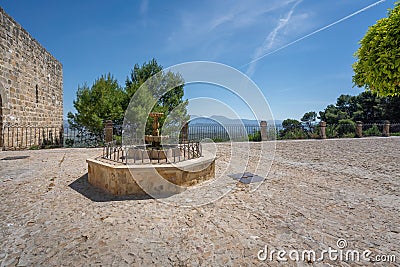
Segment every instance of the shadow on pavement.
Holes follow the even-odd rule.
[[[82,176],[70,184],[69,183],[69,187],[81,194],[92,201],[97,202],[121,201],[128,200],[141,200],[154,199],[150,196],[137,195],[119,196],[115,196],[103,190],[92,185],[88,181],[88,173]]]

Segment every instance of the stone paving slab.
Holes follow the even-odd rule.
[[[100,155],[102,149],[60,149],[29,151],[0,151],[0,266],[278,266],[282,264],[275,257],[271,260],[260,261],[257,256],[261,249],[310,250],[320,251],[329,247],[337,249],[337,239],[346,239],[348,249],[363,251],[367,249],[375,255],[395,255],[397,262],[388,263],[348,262],[327,259],[321,262],[303,261],[297,262],[290,260],[284,265],[291,266],[398,266],[400,262],[399,250],[400,246],[400,137],[352,139],[292,141],[277,141],[274,161],[265,181],[254,193],[249,185],[236,183],[233,190],[217,201],[198,207],[181,207],[167,204],[151,198],[133,196],[116,198],[88,185],[86,159]],[[225,172],[230,160],[230,144],[217,144],[216,174],[232,180]],[[250,143],[250,157],[259,152],[261,143]],[[249,172],[257,170],[254,159],[249,161]],[[211,186],[207,194],[219,193]],[[268,162],[261,162],[260,168],[268,168]],[[22,157],[18,159],[2,160],[7,157]]]

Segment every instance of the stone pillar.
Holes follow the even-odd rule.
[[[325,121],[321,121],[320,124],[320,137],[321,139],[325,139],[327,138],[326,133],[326,125],[327,125]]]
[[[383,127],[383,133],[382,131],[383,136],[388,137],[390,136],[390,122],[387,120],[386,120]]]
[[[261,135],[261,139],[262,141],[266,141],[268,140],[267,129],[267,122],[265,121],[261,121],[260,124]]]
[[[113,141],[113,122],[111,120],[107,120],[105,123],[105,143],[108,143]]]
[[[362,131],[363,127],[363,123],[361,121],[357,121],[356,124],[356,136],[360,138],[363,136]]]
[[[186,122],[181,129],[180,136],[181,140],[179,140],[183,143],[187,142],[188,140],[188,132],[189,128],[188,124],[190,123]]]

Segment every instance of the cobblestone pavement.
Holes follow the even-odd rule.
[[[275,159],[265,182],[255,192],[250,192],[250,185],[236,184],[234,190],[215,202],[197,207],[178,207],[149,198],[139,199],[132,197],[116,199],[87,184],[87,166],[84,159],[102,154],[100,149],[61,149],[30,151],[0,151],[0,261],[2,266],[220,266],[280,265],[276,253],[264,261],[258,260],[257,255],[266,245],[269,251],[281,249],[299,251],[314,250],[318,253],[329,248],[337,249],[337,239],[346,239],[347,247],[342,250],[372,251],[372,259],[378,255],[395,255],[397,262],[374,263],[379,266],[395,266],[400,264],[399,250],[400,246],[400,138],[376,138],[277,142]],[[304,266],[362,266],[372,264],[365,261],[340,261],[326,258],[321,262],[308,260],[296,262],[291,259],[285,265]],[[223,174],[223,169],[229,162],[229,144],[217,144],[217,176]],[[251,154],[260,150],[260,143],[251,143]]]

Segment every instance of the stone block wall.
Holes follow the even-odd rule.
[[[2,106],[0,114],[0,123],[3,127],[10,126],[15,126],[24,127],[28,126],[43,127],[54,127],[61,128],[63,121],[63,85],[62,64],[56,59],[10,16],[0,7],[0,102]],[[0,140],[1,144],[4,140]]]

